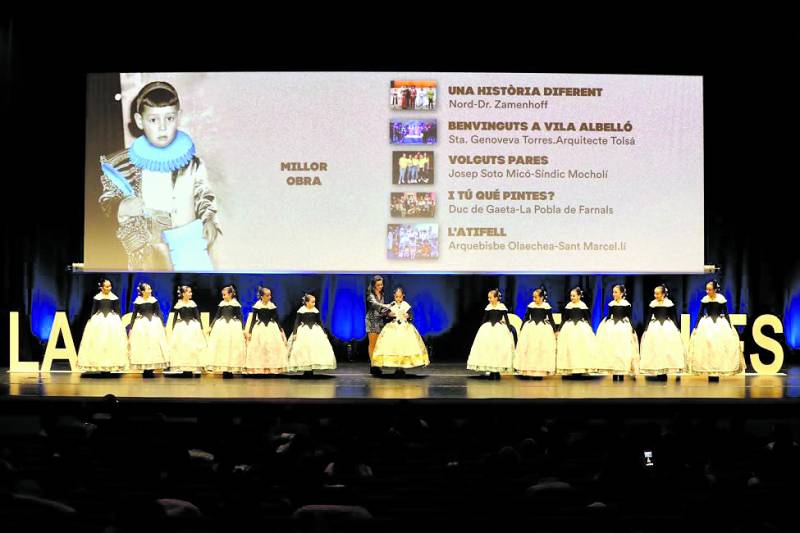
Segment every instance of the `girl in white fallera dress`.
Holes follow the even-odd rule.
[[[533,291],[533,301],[528,305],[521,328],[514,358],[514,370],[518,375],[539,377],[556,374],[556,341],[552,308],[547,302],[547,291],[542,285]]]
[[[94,296],[92,304],[91,316],[85,327],[78,353],[77,368],[83,372],[103,372],[122,371],[127,369],[129,364],[128,356],[126,331],[121,321],[120,303],[118,297],[111,292],[112,286],[110,280],[104,278],[98,283],[99,293]]]
[[[222,300],[218,305],[216,314],[211,323],[211,329],[209,345],[209,356],[210,360],[207,366],[208,372],[223,372],[223,378],[232,378],[234,373],[241,373],[245,363],[246,354],[245,339],[243,329],[243,318],[241,306],[236,297],[236,292],[233,284],[223,288],[221,292]]]
[[[483,322],[478,331],[471,348],[467,363],[467,369],[487,373],[491,379],[500,379],[500,373],[513,373],[513,362],[515,350],[515,339],[512,327],[508,320],[508,311],[506,307],[500,300],[502,295],[498,289],[493,289],[488,292],[488,304],[484,310]]]
[[[706,295],[702,300],[695,327],[690,339],[688,361],[688,373],[714,376],[739,374],[745,371],[745,365],[738,334],[730,321],[726,299],[720,292],[720,286],[718,280],[712,280],[706,284]]]
[[[172,358],[170,370],[182,372],[186,375],[201,374],[207,357],[208,343],[201,322],[200,312],[196,304],[192,299],[192,288],[187,285],[180,285],[177,291],[179,299],[173,308],[173,317],[172,332],[170,342],[170,349]]]
[[[642,337],[641,346],[640,373],[650,375],[683,374],[685,367],[685,349],[680,332],[677,311],[672,301],[668,298],[669,290],[665,284],[661,284],[654,289],[654,298],[649,305],[645,323],[645,330]]]
[[[615,380],[620,379],[627,375],[634,375],[638,369],[639,355],[639,344],[637,335],[632,324],[632,307],[626,298],[627,292],[624,285],[615,285],[612,290],[612,300],[608,305],[608,313],[599,326],[597,332],[598,348],[602,363],[602,367],[609,370],[614,376]]]
[[[557,373],[562,374],[578,374],[591,373],[600,371],[596,340],[591,324],[591,317],[589,309],[582,300],[584,293],[580,287],[575,287],[570,292],[570,301],[565,307],[562,313],[561,323],[557,337]]]
[[[248,341],[245,374],[279,374],[287,371],[288,365],[288,351],[286,337],[278,322],[278,311],[276,305],[271,301],[272,296],[270,288],[258,287],[258,293],[259,299],[253,307],[251,313],[251,320],[249,330],[246,335]]]
[[[134,302],[129,338],[130,354],[130,369],[143,371],[143,377],[154,377],[154,370],[167,368],[170,364],[170,354],[161,310],[157,300],[152,294],[152,287],[147,283],[140,283],[137,288],[138,296]]]
[[[311,376],[314,370],[336,369],[336,361],[333,349],[323,328],[319,311],[315,306],[316,300],[312,294],[305,294],[303,298],[304,305],[298,309],[292,334],[289,340],[289,366],[288,371],[293,372],[301,371],[307,376]]]
[[[372,364],[380,368],[395,368],[395,375],[405,375],[404,369],[427,366],[429,362],[427,349],[419,333],[412,323],[413,315],[410,304],[404,300],[404,290],[399,287],[394,290],[394,300],[389,306],[389,316],[391,320],[383,328],[377,340],[372,359]]]

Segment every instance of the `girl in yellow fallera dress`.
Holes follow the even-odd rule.
[[[406,369],[428,366],[429,362],[427,349],[419,333],[412,323],[413,317],[411,305],[405,301],[405,292],[400,286],[394,290],[394,300],[389,306],[389,316],[390,320],[383,328],[377,340],[372,359],[374,365],[382,369],[395,368],[395,375],[403,376]]]

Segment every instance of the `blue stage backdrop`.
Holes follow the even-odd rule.
[[[796,283],[792,288],[791,291],[787,291],[787,304],[785,310],[785,316],[784,325],[786,341],[794,350],[800,348],[800,283]]]
[[[535,288],[542,284],[548,289],[550,303],[558,313],[569,300],[569,289],[579,285],[585,290],[585,300],[592,313],[592,322],[595,330],[605,315],[613,286],[617,284],[626,285],[636,327],[641,334],[647,306],[653,297],[653,288],[664,280],[670,287],[670,296],[680,311],[690,313],[694,322],[709,276],[622,276],[618,275],[568,276],[522,275],[514,276],[404,275],[385,275],[387,302],[391,301],[393,288],[402,286],[414,312],[416,326],[436,355],[436,360],[458,360],[465,359],[486,304],[487,291],[499,286],[510,309],[522,318]],[[257,298],[257,287],[264,286],[271,288],[284,329],[290,329],[304,292],[314,293],[325,326],[340,353],[345,343],[365,341],[365,299],[370,276],[345,274],[199,275],[119,273],[109,275],[124,312],[130,311],[136,295],[136,286],[143,281],[149,281],[166,317],[176,299],[177,284],[187,283],[193,286],[195,299],[202,310],[213,314],[220,299],[220,288],[234,283],[246,318]],[[79,341],[101,275],[84,273],[67,275],[69,282],[58,287],[53,267],[41,262],[34,269],[28,309],[31,333],[40,344],[47,341],[54,312],[61,309],[67,312],[75,340]],[[795,349],[800,341],[800,283],[796,283],[786,295],[784,324],[786,344]],[[770,312],[762,306],[753,311],[748,292],[739,283],[720,277],[731,312],[748,314]],[[738,329],[745,339],[750,337],[748,327]],[[362,360],[367,349],[361,346]],[[36,358],[36,353],[25,356]]]

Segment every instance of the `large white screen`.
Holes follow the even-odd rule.
[[[268,73],[154,73],[120,74],[125,149],[137,138],[129,126],[131,102],[147,82],[163,80],[175,87],[180,98],[179,129],[190,136],[207,171],[207,184],[216,193],[217,221],[222,232],[210,250],[211,268],[203,263],[138,264],[135,269],[248,272],[673,272],[702,272],[704,258],[702,77],[564,74],[387,72],[272,72]],[[129,263],[93,264],[87,258],[104,256],[90,236],[93,224],[118,224],[115,211],[103,218],[90,216],[97,205],[87,205],[86,269],[133,269]],[[100,180],[99,165],[87,169],[87,180]],[[96,136],[90,116],[86,137]]]

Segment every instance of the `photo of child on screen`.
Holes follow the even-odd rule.
[[[116,234],[128,256],[128,269],[133,270],[194,271],[214,271],[209,250],[221,233],[217,218],[216,196],[208,180],[206,167],[197,155],[194,143],[188,134],[178,129],[180,118],[180,101],[175,87],[163,81],[154,81],[142,87],[133,103],[133,118],[142,135],[135,139],[128,148],[100,159],[102,173],[100,177],[103,189],[98,201],[108,217],[117,212],[118,228]]]

